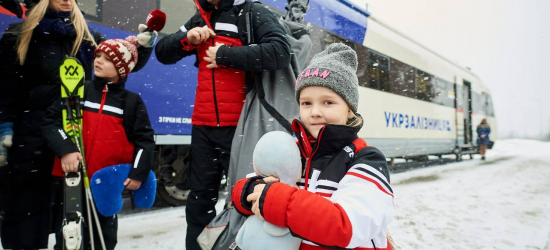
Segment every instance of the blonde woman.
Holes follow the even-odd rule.
[[[0,134],[14,135],[11,143],[0,140],[0,148],[7,149],[7,165],[3,167],[8,188],[6,200],[2,203],[5,213],[1,226],[1,237],[3,249],[36,249],[48,247],[48,236],[51,231],[60,232],[62,217],[63,184],[61,178],[55,178],[51,176],[55,155],[47,146],[40,129],[46,110],[60,95],[59,67],[66,56],[73,56],[79,59],[84,67],[87,80],[91,80],[94,56],[94,51],[99,43],[107,39],[90,28],[74,0],[33,0],[37,3],[27,14],[27,19],[23,22],[11,24],[3,34],[0,43]],[[140,63],[134,69],[139,69],[145,65],[152,51],[151,46],[140,46],[138,50]],[[57,247],[61,247],[61,235],[57,234]]]

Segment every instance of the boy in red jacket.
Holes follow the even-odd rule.
[[[100,169],[114,165],[132,163],[132,167],[124,184],[128,190],[137,190],[147,178],[151,169],[153,153],[155,144],[154,135],[144,103],[139,95],[132,93],[124,88],[128,75],[137,64],[137,39],[134,35],[125,39],[112,39],[102,42],[95,51],[94,70],[95,77],[93,81],[85,83],[85,99],[83,111],[83,140],[86,159],[87,173],[90,178]],[[49,146],[57,156],[52,175],[63,178],[65,172],[76,172],[82,157],[76,146],[62,130],[61,101],[57,101],[50,107],[43,123],[42,129]],[[99,214],[100,221],[107,249],[114,249],[117,242],[117,216],[109,217],[104,217]],[[124,121],[126,112],[135,114],[129,121]],[[137,95],[137,98],[128,98],[129,95]],[[58,235],[58,245],[61,240]],[[58,224],[62,218],[58,218]]]

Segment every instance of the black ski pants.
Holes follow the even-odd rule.
[[[62,232],[63,220],[63,199],[64,178],[60,177],[53,177],[54,179],[52,186],[52,196],[53,226],[55,233],[56,243],[54,247],[55,250],[63,250],[63,236]],[[107,217],[105,217],[98,213],[98,218],[100,223],[105,244],[107,250],[114,250],[117,243],[118,215]],[[86,206],[84,202],[82,205],[84,209],[83,213],[85,224],[83,230],[83,241],[85,242],[85,246],[84,250],[90,250],[91,246],[88,228],[89,224],[93,224],[94,234],[94,243],[95,249],[102,249],[96,225],[92,214],[92,222],[88,221]],[[85,201],[85,194],[83,191],[82,196]]]
[[[236,127],[233,126],[227,127],[193,126],[191,143],[190,162],[187,177],[190,184],[190,193],[186,205],[186,219],[187,223],[186,250],[201,250],[197,242],[197,238],[205,227],[216,215],[215,206],[218,200],[218,194],[223,171],[228,174],[231,146]]]
[[[4,218],[1,224],[1,235],[2,247],[6,249],[38,249],[47,248],[48,244],[48,237],[51,230],[50,203],[51,164],[47,164],[46,159],[53,163],[53,154],[50,158],[46,155],[42,157],[35,157],[45,161],[29,162],[12,162],[1,168],[6,168],[3,173],[8,175],[1,177],[7,181],[4,200],[0,207],[3,207],[5,213]]]

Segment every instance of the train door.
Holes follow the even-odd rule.
[[[472,127],[471,125],[472,119],[471,115],[472,111],[472,100],[471,83],[467,81],[463,80],[462,97],[462,108],[464,115],[464,144],[471,144],[472,140]]]

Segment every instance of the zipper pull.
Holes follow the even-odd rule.
[[[108,86],[107,83],[104,87],[103,92],[108,92]]]

